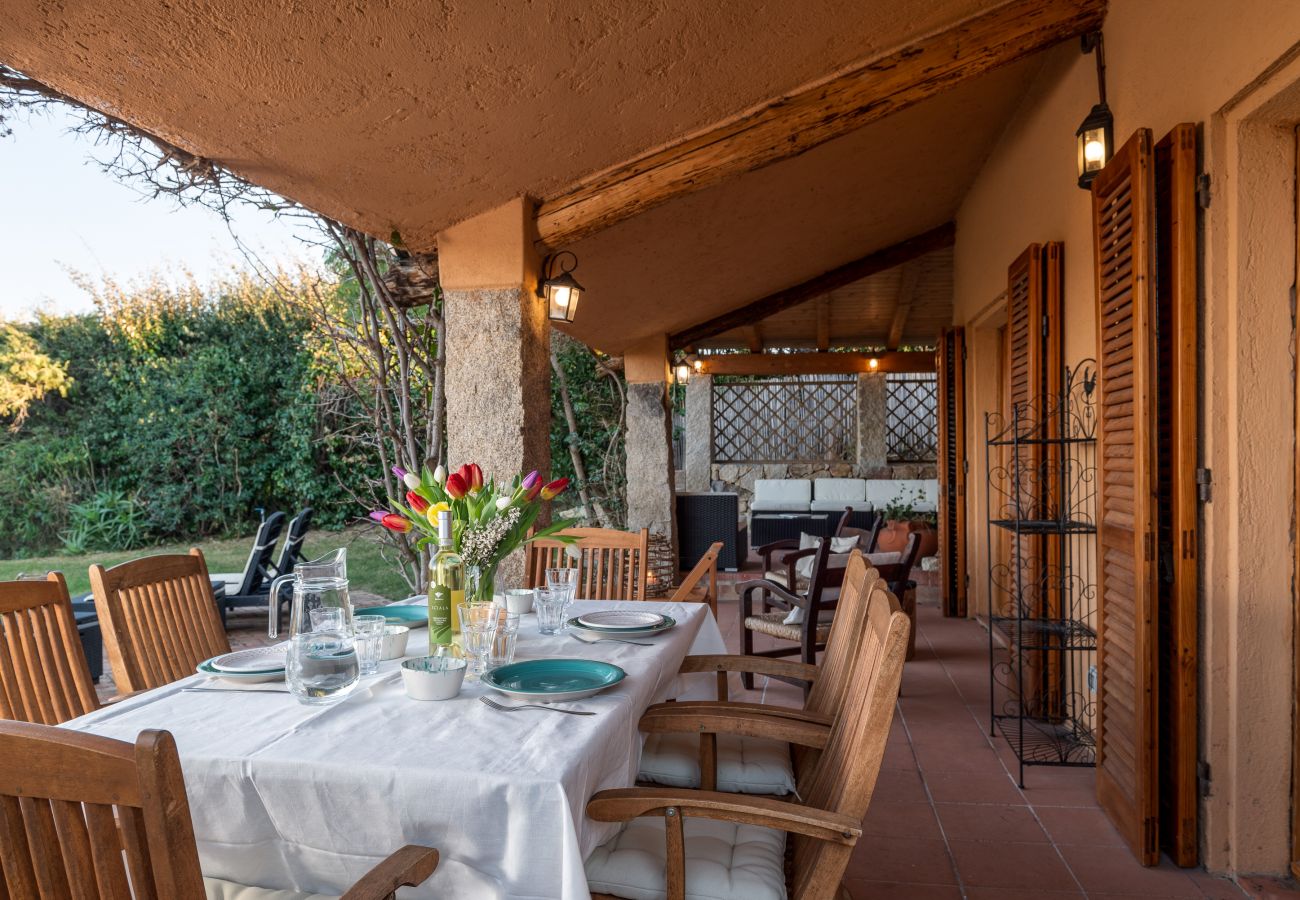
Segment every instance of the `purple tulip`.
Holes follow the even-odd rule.
[[[394,465],[391,470],[396,477],[400,480],[404,480],[407,473],[405,469],[399,466]]]
[[[369,517],[374,520],[382,523],[383,519],[390,513],[384,510],[374,510],[369,513]]]
[[[533,470],[522,480],[521,487],[526,491],[531,490],[541,479],[539,472],[537,470]]]

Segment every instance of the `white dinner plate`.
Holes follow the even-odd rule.
[[[251,648],[236,651],[211,659],[212,668],[222,672],[241,674],[263,673],[268,670],[283,669],[286,662],[286,644],[280,644],[272,646]]]
[[[246,684],[266,683],[284,680],[285,676],[284,668],[253,673],[240,673],[228,672],[216,669],[212,665],[215,658],[206,660],[198,665],[196,670],[199,674],[223,679],[227,681]]]
[[[604,610],[585,614],[578,617],[579,624],[591,629],[610,631],[641,630],[662,626],[666,617],[657,613],[620,610]]]
[[[664,632],[676,626],[676,621],[668,616],[664,616],[664,621],[657,626],[640,629],[603,629],[587,628],[580,624],[579,618],[569,619],[566,625],[568,631],[581,639],[593,641],[603,638],[619,638],[650,637]]]

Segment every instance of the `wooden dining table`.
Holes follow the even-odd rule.
[[[423,703],[405,696],[398,661],[383,662],[347,699],[328,707],[302,705],[286,691],[201,690],[226,684],[198,675],[143,693],[66,724],[70,728],[130,741],[143,729],[170,730],[179,749],[204,874],[246,884],[338,895],[391,851],[409,842],[436,847],[442,858],[435,875],[403,897],[588,898],[583,862],[593,849],[616,834],[617,825],[592,821],[584,813],[587,798],[599,790],[634,785],[643,741],[636,723],[649,705],[675,696],[712,696],[712,676],[678,676],[686,655],[726,652],[719,626],[706,605],[696,603],[577,601],[570,614],[624,607],[669,614],[678,625],[638,646],[614,642],[585,643],[570,634],[540,635],[533,614],[522,619],[515,660],[564,657],[608,661],[626,670],[623,682],[589,698],[561,705],[597,713],[575,717],[546,710],[496,712],[477,699],[485,694],[513,703],[480,683],[466,683],[456,700]],[[413,657],[427,653],[427,630],[412,630],[408,651]]]

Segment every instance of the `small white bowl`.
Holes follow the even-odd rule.
[[[382,638],[380,659],[385,661],[402,658],[406,655],[410,630],[407,626],[387,625],[384,630]]]
[[[501,601],[497,605],[505,607],[510,614],[523,615],[530,613],[533,609],[534,591],[521,589],[508,591],[502,596]]]
[[[460,658],[436,657],[422,657],[403,661],[401,671],[406,692],[412,699],[424,701],[442,701],[452,699],[459,694],[467,666],[467,661]]]

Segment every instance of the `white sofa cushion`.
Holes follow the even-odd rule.
[[[325,895],[286,890],[269,889],[260,887],[243,885],[236,882],[214,878],[204,877],[203,882],[207,900],[338,900],[337,895]]]
[[[786,795],[794,792],[795,784],[788,743],[779,741],[720,734],[717,738],[717,776],[718,790],[731,793]],[[665,734],[647,735],[641,758],[639,780],[670,787],[698,788],[700,784],[699,753],[699,734]]]
[[[787,900],[784,871],[785,831],[687,816],[684,822],[686,900]],[[666,896],[666,850],[664,820],[660,816],[638,818],[626,824],[614,839],[595,849],[585,864],[590,890],[632,900],[664,900]]]
[[[867,498],[866,490],[867,484],[865,479],[849,478],[816,478],[814,482],[814,498],[818,501],[829,500],[851,502],[865,502]]]
[[[810,509],[812,487],[811,482],[801,479],[757,479],[754,484],[754,491],[750,506],[754,511],[788,511],[805,512]]]
[[[842,512],[847,506],[857,511],[870,511],[874,510],[874,504],[870,501],[865,500],[861,501],[827,500],[814,499],[811,504],[811,512]]]
[[[910,501],[917,512],[933,512],[937,507],[938,492],[937,481],[932,479],[872,479],[867,482],[867,496],[877,509],[882,509],[899,496]]]

